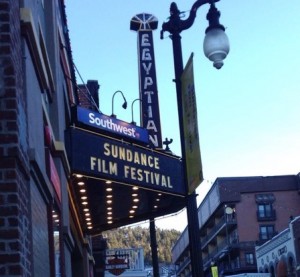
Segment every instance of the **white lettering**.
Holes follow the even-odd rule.
[[[141,154],[141,165],[146,166],[147,166],[147,155],[145,154]]]
[[[157,129],[154,121],[153,120],[149,120],[147,124],[147,127],[145,127],[149,130],[155,130],[153,131],[157,132]]]
[[[157,147],[158,147],[158,136],[156,134],[152,135],[149,134],[149,139],[154,146]]]
[[[110,145],[109,143],[104,143],[104,155],[109,156],[110,156],[110,147],[109,149]]]
[[[160,174],[156,173],[154,173],[155,179],[155,184],[158,185],[160,184]]]
[[[140,158],[139,153],[135,152],[134,157],[134,163],[136,164],[140,164]]]
[[[148,87],[149,86],[153,85],[153,82],[152,77],[145,77],[144,84],[144,89],[146,90]]]
[[[153,91],[145,91],[144,94],[147,95],[147,103],[150,103],[148,104],[152,103],[152,99],[151,95],[155,94],[154,93]]]
[[[153,161],[153,157],[149,156],[148,159],[148,163],[150,167],[153,167],[154,166]]]
[[[138,175],[137,180],[139,181],[143,181],[143,174],[142,176],[143,171],[140,169],[138,169],[137,172]]]
[[[128,162],[132,162],[133,158],[132,151],[128,149],[126,151],[127,156],[126,154],[126,159]]]
[[[106,156],[116,158],[114,159],[124,160],[128,162],[132,162],[139,165],[145,166],[159,170],[160,168],[159,161],[159,157],[156,157],[152,155],[148,155],[145,153],[141,153],[137,151],[132,151],[131,149],[127,149],[124,147],[108,143],[104,143],[103,149],[104,148],[103,154]],[[92,165],[92,160],[91,163]]]
[[[117,123],[114,123],[112,119],[106,119],[97,117],[94,113],[89,113],[88,118],[89,116],[89,123],[98,127],[101,127],[105,129],[112,130],[112,131],[126,135],[130,137],[136,138],[136,128],[132,127],[123,126]]]
[[[142,33],[140,39],[139,43],[140,59],[139,64],[141,73],[141,80],[140,84],[141,94],[143,95],[143,99],[142,99],[145,104],[143,106],[145,121],[144,119],[143,125],[149,132],[149,142],[155,147],[161,147],[161,139],[159,117],[159,110],[157,105],[151,106],[152,102],[157,103],[157,93],[154,58],[154,54],[152,38],[152,33]],[[151,118],[152,122],[148,123]],[[154,125],[153,120],[156,120]],[[156,124],[159,128],[157,129]],[[150,126],[151,129],[147,128]]]
[[[174,188],[173,187],[171,183],[171,179],[170,176],[167,176],[156,172],[152,172],[138,168],[134,167],[131,167],[127,165],[124,165],[124,177],[127,179],[143,182],[149,184],[149,183],[154,185],[159,186],[170,188]]]
[[[143,36],[142,37],[141,46],[150,46],[151,45],[149,41],[149,34],[145,33],[141,35]]]
[[[124,177],[127,178],[128,178],[129,172],[130,167],[126,165],[124,167]]]
[[[91,170],[94,170],[96,163],[96,157],[90,157],[90,164]]]
[[[99,158],[93,157],[91,155],[90,160],[90,169],[93,171],[101,172],[107,174],[118,176],[118,168],[117,163],[109,161],[104,160]]]
[[[149,105],[148,108],[148,118],[153,118],[152,108],[153,107]],[[148,123],[149,123],[149,122],[148,121]],[[147,125],[148,127],[148,124]]]
[[[142,61],[152,61],[152,59],[150,51],[148,48],[144,48],[143,50],[142,48]]]
[[[145,71],[146,71],[146,75],[149,75],[150,70],[152,66],[152,62],[151,64],[150,61],[147,67],[146,63],[142,63],[142,65]]]

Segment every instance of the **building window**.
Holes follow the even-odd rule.
[[[258,207],[258,211],[259,217],[271,217],[272,215],[272,204],[259,204]]]
[[[52,248],[53,262],[55,270],[55,276],[61,276],[61,270],[60,263],[61,259],[60,234],[60,219],[61,217],[60,212],[56,204],[53,206],[52,215],[52,236],[53,234],[52,240],[53,244]]]
[[[275,198],[273,194],[257,194],[256,196],[255,194],[256,202],[259,203],[273,203],[275,200]]]
[[[268,221],[272,220],[272,221],[276,220],[276,211],[273,209],[272,204],[268,203],[270,204],[258,204],[258,208],[257,215],[258,221]]]
[[[260,226],[260,240],[268,240],[272,238],[275,234],[274,225],[263,225],[265,226]]]
[[[276,213],[274,209],[273,208],[273,202],[275,201],[275,197],[271,194],[259,194],[254,197],[256,197],[257,209],[257,217],[258,221],[265,221],[276,220]]]
[[[253,265],[254,263],[254,254],[252,253],[245,253],[245,258],[247,266],[248,265]]]

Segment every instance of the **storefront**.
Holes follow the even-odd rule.
[[[257,269],[259,273],[260,272],[270,273],[271,277],[274,276],[278,277],[291,276],[300,276],[299,249],[299,235],[300,217],[296,218],[291,220],[288,228],[277,235],[262,245],[256,248]]]

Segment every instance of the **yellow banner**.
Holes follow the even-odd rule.
[[[187,171],[188,193],[190,194],[194,192],[195,190],[203,180],[203,175],[200,148],[198,127],[196,99],[194,82],[193,65],[193,55],[192,53],[181,77],[182,91],[182,100],[183,122],[184,133],[185,149],[186,165]]]
[[[211,267],[212,277],[218,277],[218,267],[217,266],[213,266]]]

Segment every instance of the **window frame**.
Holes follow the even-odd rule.
[[[255,265],[255,260],[254,253],[250,252],[246,252],[245,255],[245,261],[247,265]]]
[[[263,224],[265,225],[260,225],[259,228],[259,236],[261,240],[268,240],[272,238],[275,234],[276,233],[275,230],[275,225],[273,224]],[[265,228],[266,232],[262,232],[263,228]],[[270,232],[270,228],[272,228],[272,232]]]

